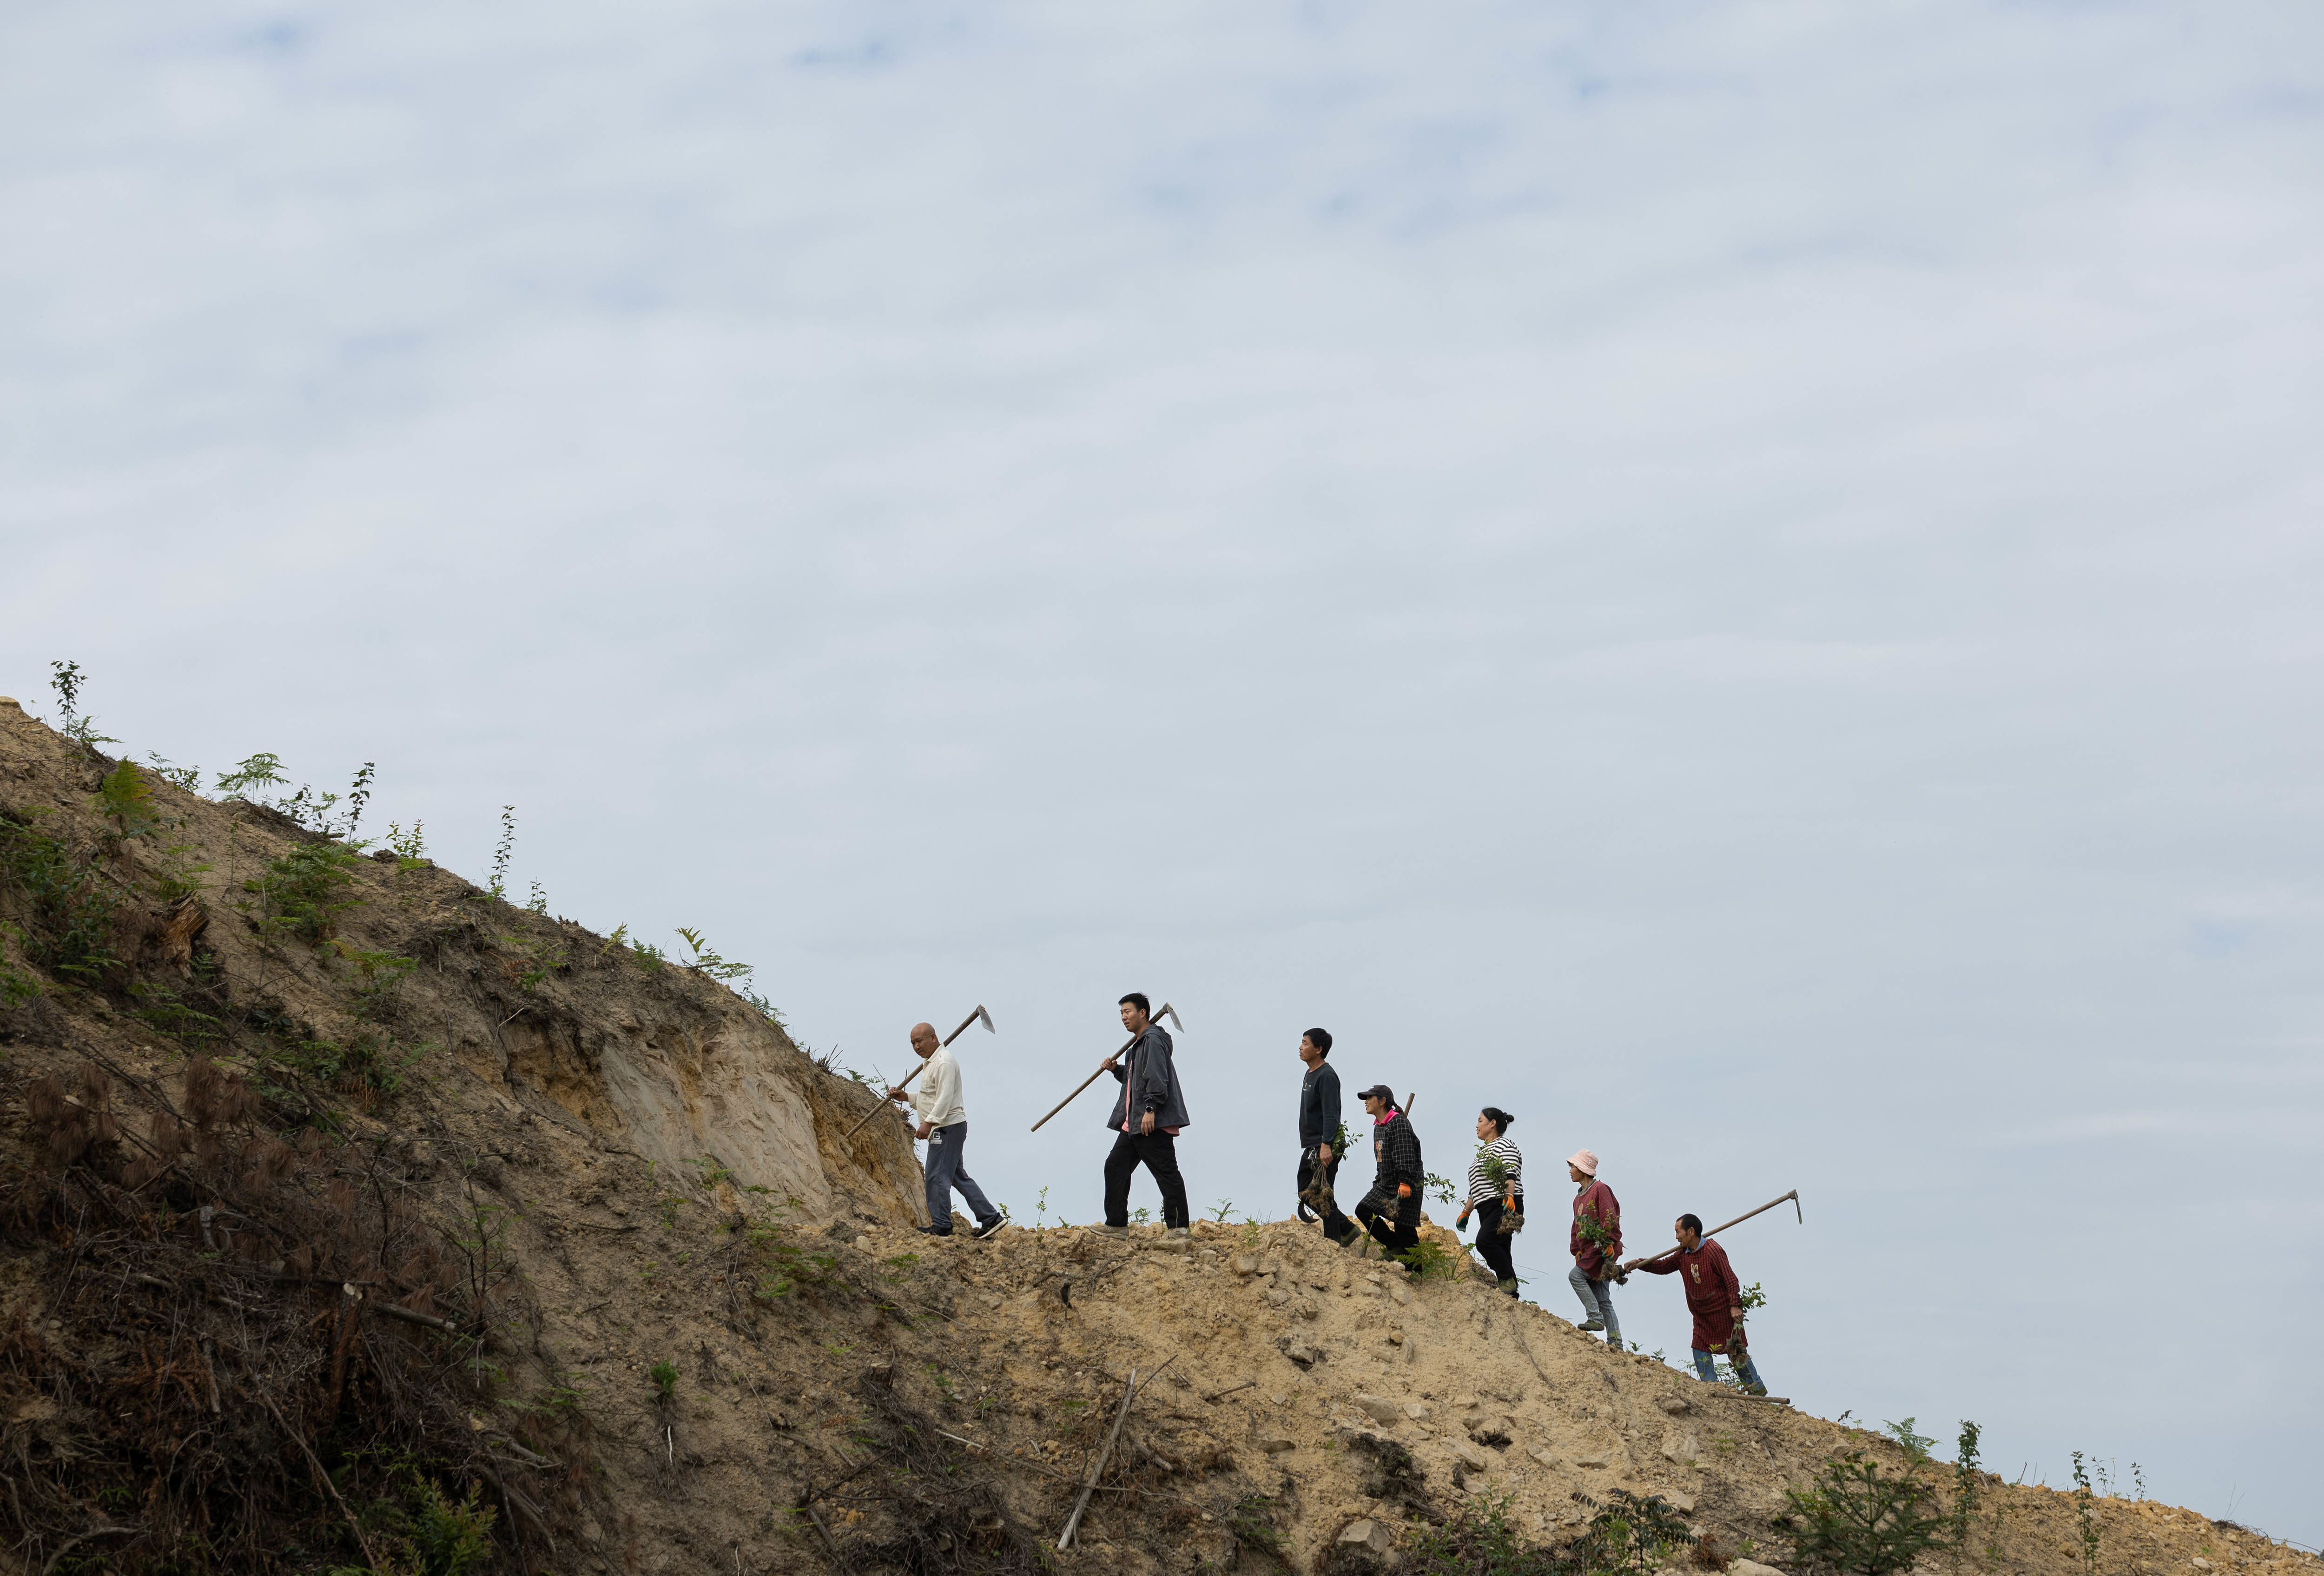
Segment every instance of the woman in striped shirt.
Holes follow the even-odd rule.
[[[1499,1289],[1512,1298],[1520,1295],[1512,1258],[1511,1236],[1522,1227],[1523,1202],[1520,1151],[1505,1134],[1515,1117],[1497,1108],[1486,1107],[1478,1117],[1475,1129],[1480,1147],[1469,1171],[1467,1197],[1455,1228],[1463,1230],[1472,1210],[1480,1219],[1477,1249],[1495,1273]]]

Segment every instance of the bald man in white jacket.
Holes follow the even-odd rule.
[[[967,1126],[959,1065],[931,1025],[923,1021],[911,1029],[911,1046],[926,1064],[914,1092],[908,1093],[900,1086],[889,1089],[888,1099],[901,1103],[908,1100],[918,1121],[915,1136],[929,1144],[925,1166],[927,1203],[931,1223],[919,1229],[923,1234],[943,1237],[953,1235],[951,1197],[956,1188],[979,1221],[973,1235],[980,1239],[993,1235],[1007,1222],[964,1169],[964,1159]]]

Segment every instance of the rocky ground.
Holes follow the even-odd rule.
[[[0,1151],[8,1164],[0,1293],[0,1571],[450,1571],[435,1529],[483,1526],[472,1570],[610,1572],[1388,1570],[1413,1567],[1425,1529],[1495,1505],[1526,1539],[1560,1544],[1618,1490],[1661,1497],[1703,1541],[1701,1559],[1786,1562],[1769,1517],[1836,1452],[1858,1448],[1902,1470],[1896,1443],[1725,1389],[1600,1342],[1467,1272],[1426,1280],[1333,1248],[1300,1224],[1198,1225],[1190,1238],[1012,1227],[990,1241],[919,1236],[918,1175],[901,1121],[886,1115],[848,1136],[874,1097],[801,1050],[775,1018],[714,978],[493,897],[415,855],[337,859],[310,823],[145,779],[145,809],[123,812],[117,763],[0,705]],[[2309,1570],[2316,1562],[2182,1509],[2098,1499],[2100,1571]],[[1981,1479],[1978,1569],[2061,1575],[2087,1568],[2070,1496]],[[284,882],[319,858],[342,875],[308,906]],[[1054,1545],[1102,1454],[1075,1547]]]

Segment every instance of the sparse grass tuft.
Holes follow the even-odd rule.
[[[1421,1239],[1397,1258],[1416,1280],[1453,1280],[1462,1273],[1463,1262],[1432,1240]]]

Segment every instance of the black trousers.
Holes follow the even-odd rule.
[[[1514,1282],[1517,1278],[1513,1259],[1514,1235],[1501,1233],[1499,1229],[1506,1212],[1515,1214],[1521,1222],[1523,1215],[1523,1196],[1520,1193],[1516,1198],[1514,1210],[1506,1212],[1503,1203],[1497,1200],[1483,1201],[1477,1205],[1478,1232],[1477,1249],[1501,1283]],[[1516,1295],[1516,1289],[1510,1288],[1509,1295]]]
[[[1104,1165],[1106,1222],[1115,1228],[1129,1225],[1128,1202],[1133,1173],[1141,1163],[1147,1167],[1162,1194],[1164,1224],[1168,1227],[1186,1227],[1190,1221],[1185,1187],[1175,1157],[1175,1136],[1157,1130],[1145,1136],[1133,1131],[1119,1133]]]
[[[1303,1221],[1311,1219],[1308,1194],[1316,1188],[1316,1165],[1320,1145],[1303,1149],[1296,1174],[1297,1215]],[[1343,1242],[1358,1230],[1337,1207],[1335,1196],[1323,1207],[1321,1217],[1327,1238],[1335,1242]],[[1323,1171],[1322,1186],[1327,1193],[1335,1180],[1342,1156],[1337,1151]]]
[[[1384,1195],[1377,1191],[1370,1194],[1359,1203],[1354,1215],[1374,1239],[1380,1242],[1390,1256],[1405,1254],[1416,1245],[1421,1203],[1418,1195],[1399,1199],[1392,1190]]]

